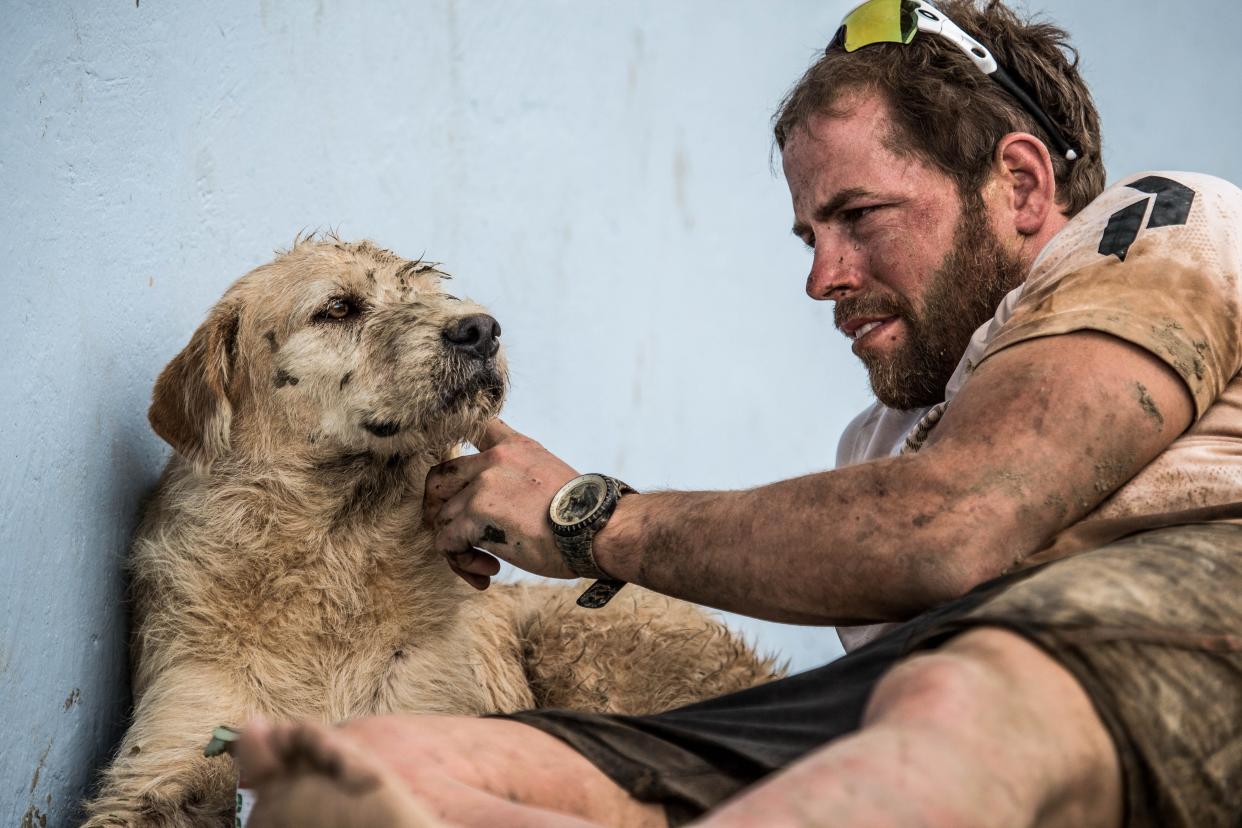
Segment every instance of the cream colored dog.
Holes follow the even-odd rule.
[[[176,449],[134,543],[131,560],[134,607],[134,718],[96,799],[88,805],[89,825],[221,825],[231,819],[235,770],[227,758],[205,759],[201,752],[214,724],[243,722],[255,715],[326,722],[393,712],[473,714],[546,706],[643,713],[750,686],[775,675],[771,665],[693,607],[628,586],[604,611],[577,608],[575,586],[499,584],[481,594],[463,584],[433,549],[419,515],[425,474],[499,411],[507,382],[497,323],[480,307],[445,293],[442,273],[429,263],[405,260],[369,243],[327,239],[297,239],[292,249],[236,281],[157,380],[149,418],[155,431]]]

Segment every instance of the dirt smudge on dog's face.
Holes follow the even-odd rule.
[[[499,326],[479,304],[448,295],[441,287],[447,276],[435,263],[402,258],[371,243],[311,238],[297,240],[291,249],[240,279],[222,299],[240,305],[238,382],[246,383],[246,405],[233,405],[232,441],[266,448],[312,447],[315,454],[362,452],[439,455],[481,429],[482,424],[498,413],[507,389],[507,364],[498,340]],[[312,446],[304,438],[308,432],[319,436]]]

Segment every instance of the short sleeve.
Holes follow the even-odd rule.
[[[1242,234],[1242,192],[1226,182],[1206,176],[1183,173],[1157,173],[1138,176],[1106,191],[1055,237],[1035,264],[1019,302],[988,343],[983,360],[1003,349],[1034,338],[1085,330],[1105,332],[1145,349],[1169,365],[1182,378],[1194,399],[1197,419],[1222,393],[1230,380],[1242,367],[1242,324],[1239,319]]]

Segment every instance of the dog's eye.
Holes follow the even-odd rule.
[[[358,305],[354,301],[347,298],[337,298],[330,301],[322,311],[316,315],[316,320],[331,321],[341,321],[357,315],[359,311]]]

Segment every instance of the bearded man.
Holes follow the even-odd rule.
[[[254,824],[362,824],[551,826],[700,824],[715,826],[1200,826],[1233,824],[1242,810],[1242,531],[1237,493],[1242,477],[1242,338],[1239,329],[1242,192],[1202,174],[1137,174],[1104,191],[1098,117],[1059,28],[1023,21],[997,2],[872,0],[848,16],[836,38],[783,102],[774,127],[793,201],[794,231],[813,252],[807,294],[835,302],[835,321],[867,368],[878,402],[853,422],[841,442],[837,469],[742,492],[633,493],[604,475],[582,476],[531,440],[496,422],[476,454],[432,471],[425,500],[441,549],[461,576],[482,589],[502,558],[545,577],[599,577],[582,602],[598,604],[628,581],[703,604],[783,622],[840,625],[849,654],[820,669],[669,713],[635,718],[542,710],[486,719],[403,717],[356,721],[334,731],[255,723],[237,748],[246,776],[260,791]]]

